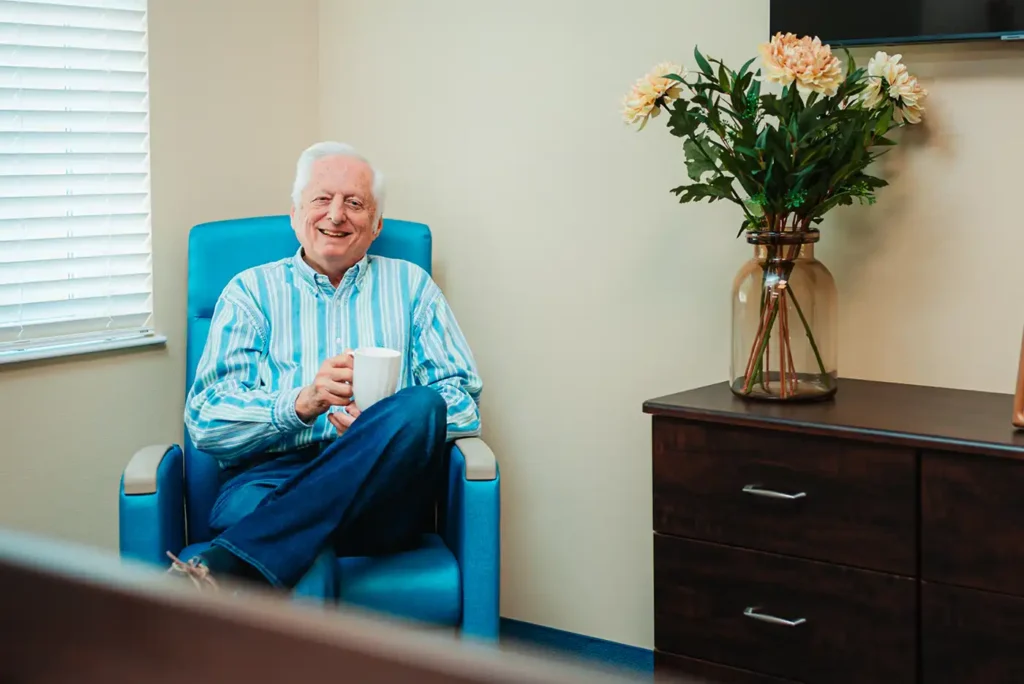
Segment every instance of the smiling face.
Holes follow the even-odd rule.
[[[316,159],[312,165],[310,180],[302,191],[299,206],[292,206],[291,223],[302,246],[305,259],[313,269],[327,276],[336,287],[346,270],[362,259],[379,232],[382,222],[377,216],[377,209],[373,194],[373,171],[367,163],[355,158],[335,155]]]

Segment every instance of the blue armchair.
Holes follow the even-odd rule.
[[[447,486],[437,501],[436,529],[425,530],[418,548],[392,556],[338,558],[340,586],[315,588],[323,597],[422,622],[459,628],[464,636],[487,640],[497,639],[499,615],[499,472],[493,453],[479,438],[454,440],[449,449]],[[156,445],[143,448],[132,457],[122,476],[119,500],[120,548],[122,556],[166,567],[166,551],[186,556],[199,551],[212,539],[207,519],[218,488],[217,466],[213,459],[192,445],[186,433],[184,445]],[[186,387],[190,386],[206,340],[215,303],[226,283],[241,270],[292,255],[299,247],[286,215],[206,223],[194,227],[189,235],[188,304]],[[431,235],[427,225],[387,219],[370,253],[410,261],[431,272]]]

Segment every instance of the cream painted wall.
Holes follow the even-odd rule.
[[[285,211],[294,155],[316,137],[352,140],[387,170],[392,188],[387,215],[428,221],[435,229],[437,274],[460,318],[484,372],[486,436],[503,462],[504,615],[642,646],[651,646],[649,421],[638,408],[647,397],[724,379],[727,367],[727,294],[733,273],[748,250],[733,237],[736,214],[731,206],[676,206],[667,190],[684,176],[679,155],[660,122],[638,135],[618,122],[619,99],[632,80],[657,61],[677,58],[692,66],[691,45],[738,63],[752,54],[768,23],[764,0],[642,1],[631,8],[575,0],[502,2],[387,0],[290,0],[151,0],[153,211],[157,326],[171,338],[166,349],[0,368],[0,524],[109,547],[116,545],[116,480],[127,456],[142,443],[181,438],[186,228],[202,220]],[[1014,296],[1024,234],[1018,227],[1024,139],[1016,133],[1024,101],[1024,54],[1013,44],[902,49],[932,91],[927,125],[911,133],[882,171],[894,181],[874,208],[845,210],[830,216],[818,254],[835,272],[840,290],[842,375],[956,387],[1011,391],[1023,319]]]
[[[883,159],[878,171],[893,184],[882,190],[874,207],[855,207],[835,213],[822,224],[823,237],[817,253],[835,275],[840,295],[840,374],[845,376],[898,382],[1013,393],[1024,320],[1020,297],[1024,229],[1020,203],[1024,185],[1024,139],[1020,132],[1024,98],[1024,46],[1012,42],[887,48],[902,53],[912,72],[918,73],[930,93],[924,127],[902,131],[903,144]],[[872,51],[857,51],[858,62],[865,64]]]
[[[0,369],[0,525],[113,548],[117,545],[117,484],[121,469],[134,450],[150,442],[180,441],[183,398],[186,246],[188,228],[198,222],[247,215],[286,212],[295,158],[317,135],[316,0],[150,0],[152,212],[156,325],[169,339],[166,349],[69,359]]]
[[[473,347],[484,376],[484,434],[500,458],[503,481],[503,616],[637,645],[652,646],[652,553],[649,419],[640,412],[646,398],[724,379],[727,373],[728,294],[733,274],[748,251],[734,238],[739,219],[731,206],[678,206],[668,190],[686,176],[676,144],[660,122],[639,134],[621,124],[620,100],[632,82],[657,62],[670,59],[692,64],[693,45],[738,65],[753,55],[768,29],[767,3],[762,0],[595,2],[580,0],[502,2],[391,0],[320,0],[321,123],[323,135],[353,142],[381,166],[390,179],[388,216],[426,221],[434,228],[437,274]]]

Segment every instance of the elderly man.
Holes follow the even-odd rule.
[[[219,459],[223,481],[209,521],[217,535],[210,549],[186,562],[174,558],[170,571],[186,574],[201,586],[216,586],[215,576],[247,578],[286,588],[294,587],[321,556],[382,554],[400,550],[422,531],[434,501],[445,441],[479,433],[478,401],[482,386],[470,350],[441,291],[424,270],[408,262],[367,255],[368,250],[383,228],[384,177],[348,145],[326,141],[312,146],[299,156],[292,196],[291,223],[301,245],[294,256],[242,272],[227,285],[216,305],[206,346],[186,402],[185,423],[195,446]],[[364,346],[388,347],[402,352],[399,392],[363,411],[353,402],[351,349]]]

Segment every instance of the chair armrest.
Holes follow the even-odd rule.
[[[476,481],[496,480],[497,476],[497,463],[496,458],[489,446],[481,438],[462,438],[455,441],[454,446],[462,453],[465,463],[465,480]]]
[[[185,545],[185,532],[183,482],[183,453],[178,445],[154,445],[142,448],[131,458],[122,476],[119,499],[119,544],[122,557],[160,565],[167,565],[166,552],[178,553]]]
[[[482,440],[475,438],[455,440],[449,452],[446,505],[441,514],[439,528],[446,543],[459,561],[462,584],[462,634],[466,637],[490,641],[497,641],[499,624],[500,552],[500,475],[493,452]]]
[[[149,445],[138,450],[132,457],[123,472],[123,491],[125,495],[130,496],[156,493],[159,469],[163,460],[175,446],[167,444]]]

